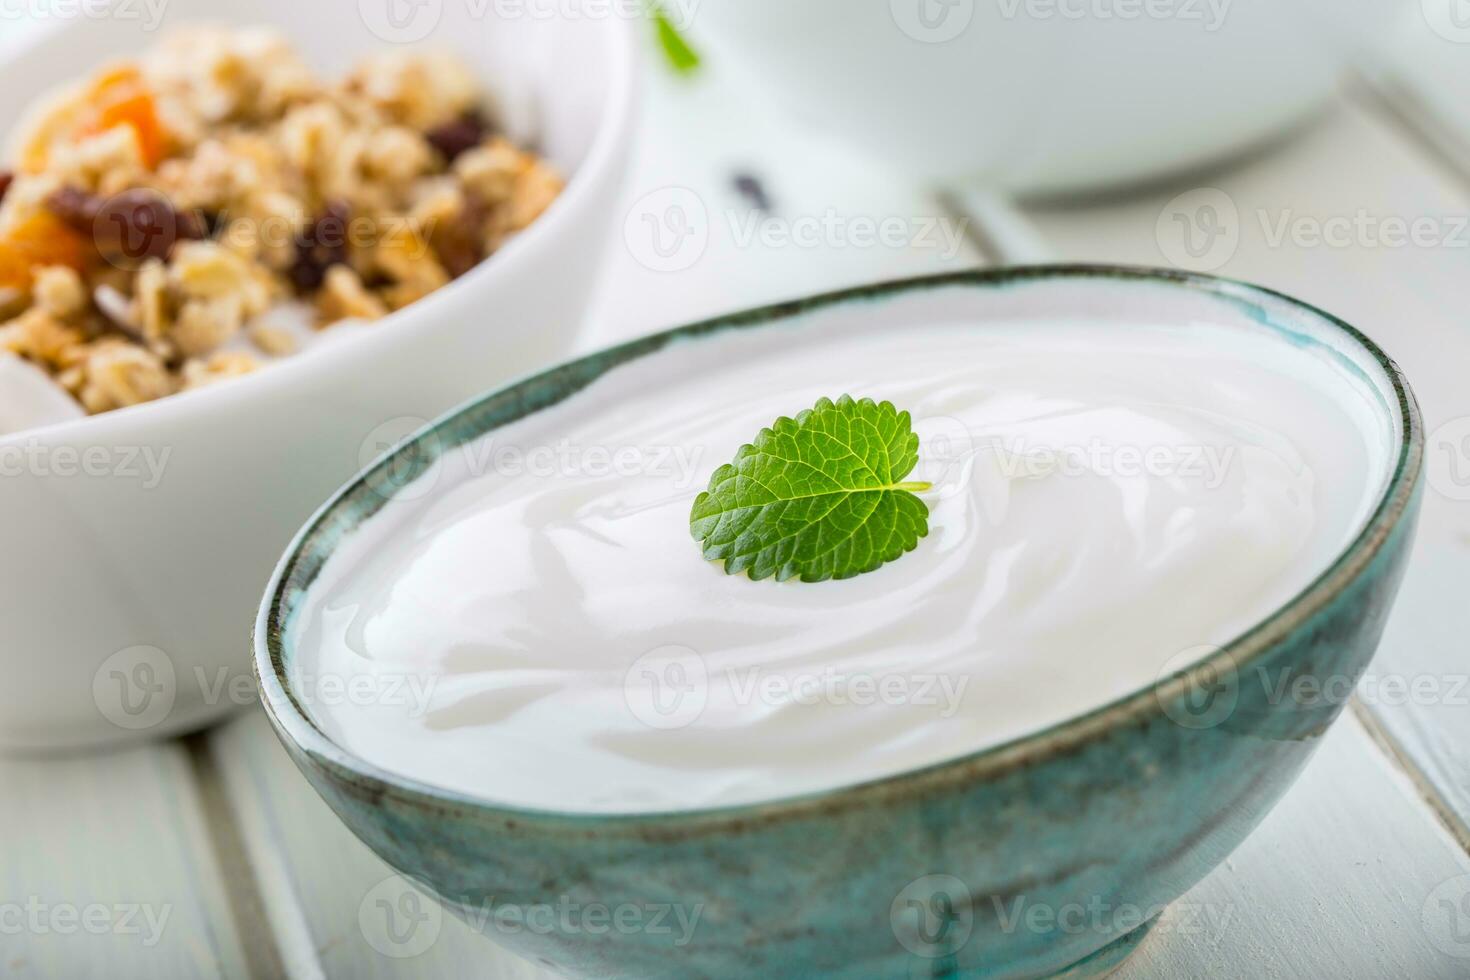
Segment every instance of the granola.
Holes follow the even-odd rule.
[[[337,82],[319,79],[281,37],[267,29],[198,29],[177,32],[138,60],[113,64],[37,106],[13,142],[9,169],[0,170],[0,348],[40,368],[90,413],[103,412],[248,373],[311,342],[312,330],[293,332],[272,315],[291,306],[310,311],[316,331],[343,321],[371,321],[410,304],[464,274],[539,217],[564,187],[553,167],[497,131],[486,113],[482,91],[465,65],[443,55],[396,50],[369,57]]]

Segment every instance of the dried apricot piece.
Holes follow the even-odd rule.
[[[29,289],[34,270],[44,266],[63,265],[79,270],[84,267],[86,252],[84,239],[56,217],[48,212],[40,211],[9,228],[0,240],[0,287]]]
[[[78,130],[77,137],[82,138],[99,134],[120,126],[127,126],[133,130],[145,168],[152,169],[163,159],[165,141],[154,98],[136,65],[122,65],[103,73],[94,82],[86,101],[93,107],[90,117]]]
[[[84,131],[84,135],[104,132],[119,126],[129,126],[133,131],[138,143],[141,157],[145,167],[151,171],[163,158],[164,138],[152,95],[146,92],[138,92],[122,98],[103,107],[90,127],[91,133]]]

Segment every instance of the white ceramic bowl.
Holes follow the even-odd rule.
[[[567,16],[578,0],[557,5],[562,16],[496,18],[497,4],[284,1],[168,0],[162,28],[203,20],[274,25],[324,73],[339,73],[366,52],[409,41],[451,49],[481,68],[515,135],[528,136],[571,178],[566,192],[538,222],[485,263],[439,292],[375,325],[243,379],[120,411],[0,438],[0,595],[5,597],[0,624],[0,745],[12,749],[101,744],[185,730],[251,699],[249,630],[262,585],[294,531],[321,500],[397,438],[484,388],[569,353],[611,228],[631,133],[636,61],[631,24],[613,16]],[[157,40],[143,21],[114,18],[61,21],[0,63],[0,129],[9,131],[32,95]]]
[[[728,54],[773,106],[789,108],[911,175],[936,179],[977,178],[999,189],[1035,194],[1080,191],[1191,167],[1282,130],[1324,99],[1348,65],[1375,52],[1413,5],[1405,0],[865,0],[667,0],[717,56]]]

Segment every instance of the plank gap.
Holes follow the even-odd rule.
[[[262,892],[247,854],[244,841],[224,789],[222,777],[211,754],[207,733],[200,732],[184,737],[181,741],[187,755],[197,791],[208,841],[220,869],[231,915],[240,938],[250,977],[286,980],[287,976],[282,958],[267,918]]]
[[[1041,263],[1054,259],[1053,251],[1036,226],[1015,204],[1003,195],[978,187],[957,184],[940,190],[937,195],[937,202],[950,220],[963,230],[964,239],[986,260],[986,265]]]
[[[1470,142],[1457,125],[1420,94],[1417,87],[1387,70],[1367,74],[1358,74],[1345,89],[1345,95],[1397,133],[1404,142],[1449,176],[1466,191],[1470,191]]]
[[[1438,789],[1434,781],[1415,761],[1370,708],[1355,697],[1351,702],[1352,711],[1361,722],[1375,747],[1385,756],[1390,764],[1404,774],[1419,795],[1454,841],[1470,856],[1470,825],[1460,818],[1451,802]]]

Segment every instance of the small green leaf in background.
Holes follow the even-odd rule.
[[[665,9],[657,0],[649,0],[649,8],[653,17],[660,46],[668,62],[675,72],[682,75],[689,75],[696,71],[701,63],[700,57],[669,18]]]
[[[748,573],[752,579],[799,577],[804,583],[847,578],[874,570],[914,549],[928,531],[928,508],[913,492],[931,489],[928,483],[902,481],[917,465],[919,441],[907,412],[899,412],[891,403],[843,396],[835,403],[826,397],[794,419],[782,417],[737,452],[733,462],[719,467],[692,507],[689,527],[707,559],[723,561],[726,574]]]

